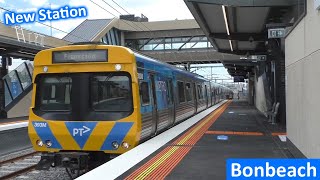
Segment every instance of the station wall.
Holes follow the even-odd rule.
[[[307,11],[306,15],[286,38],[285,42],[286,46],[285,52],[286,58],[286,98],[287,128],[288,138],[307,158],[320,158],[320,129],[319,108],[320,96],[319,92],[320,88],[319,78],[320,74],[320,11],[315,10],[313,0],[307,0]]]

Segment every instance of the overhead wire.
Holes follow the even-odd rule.
[[[117,2],[113,0],[111,1],[114,3],[128,14],[132,14],[129,12],[125,9],[119,4]],[[140,22],[144,27],[150,31],[152,30],[150,29],[141,22],[139,20],[139,24]],[[103,1],[104,1],[105,0],[103,0]]]
[[[127,13],[130,14],[130,13],[121,6],[119,4],[113,0],[112,0],[115,4]]]
[[[103,2],[116,11],[120,14],[122,15],[122,13],[108,3],[104,0],[102,0]]]
[[[103,2],[116,11],[121,15],[124,15],[122,13],[108,3],[104,0],[102,0]],[[124,22],[129,25],[128,22],[131,22],[131,24],[136,26],[137,27],[141,30],[144,31],[143,29],[134,23],[130,21],[127,22],[123,21]],[[116,17],[115,14],[114,16]],[[135,30],[137,30],[136,28]]]
[[[154,39],[156,38],[154,34],[153,34],[151,29],[149,28],[143,23],[139,21],[139,23],[147,29],[150,35],[149,40]],[[112,0],[113,3],[115,4],[124,11],[129,14],[132,14],[124,8],[118,3],[116,1]],[[174,54],[175,58],[177,58],[176,55],[177,54]],[[142,45],[144,46],[147,44]],[[140,47],[139,48],[140,50]]]
[[[117,16],[106,9],[100,5],[95,2],[91,0],[88,0],[91,2],[102,9],[115,17],[117,17]],[[125,21],[123,21],[123,22],[131,27],[137,31],[140,31]]]
[[[142,31],[144,32],[148,32],[149,34],[149,40],[154,39],[154,35],[151,30],[152,29],[150,29],[141,22],[140,21],[136,22],[128,21],[124,20],[121,22],[123,22],[130,26],[136,30],[136,31],[140,31],[138,30],[130,25],[131,24],[127,24],[130,22],[133,25],[137,27]],[[104,3],[116,11],[121,15],[123,15],[123,13],[122,13],[117,9],[108,3],[104,0],[102,0]],[[130,14],[130,13],[117,3],[114,1],[113,1],[115,4],[127,13]],[[137,23],[139,23],[143,25],[147,30],[144,29],[140,27]],[[140,51],[140,46],[138,48]],[[112,14],[112,15],[116,16],[113,14]]]
[[[114,3],[123,10],[127,13],[130,14],[129,12],[114,0],[111,1]],[[146,25],[141,22],[140,22],[145,28],[149,30],[150,34],[152,30],[147,27]],[[173,55],[176,60],[178,60],[177,55],[175,52],[172,52]],[[191,56],[190,52],[189,51],[188,54],[191,58],[191,61],[195,59]],[[166,31],[165,33],[167,37],[170,37]],[[165,47],[165,42],[164,45]],[[165,50],[164,53],[165,55]],[[153,36],[152,38],[154,38]]]
[[[115,8],[104,0],[102,0],[103,2],[116,11],[121,15],[123,15],[123,13],[122,13]],[[125,11],[126,13],[131,14],[127,11],[117,3],[114,1],[113,1],[116,5]],[[146,31],[135,23],[130,21],[129,21],[130,22],[141,30],[144,31]],[[139,23],[140,23],[147,29],[148,29],[149,32],[152,36],[151,30],[142,23],[139,21]]]

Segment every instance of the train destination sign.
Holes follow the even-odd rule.
[[[92,50],[66,51],[59,51],[53,52],[52,59],[53,59],[53,63],[66,63],[85,62],[107,62],[108,60],[108,51],[104,49],[105,50]]]

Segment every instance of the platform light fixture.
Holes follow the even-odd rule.
[[[230,32],[229,28],[228,21],[226,13],[226,10],[224,5],[222,5],[222,9],[224,17],[225,24],[228,36],[230,36]],[[229,42],[231,51],[233,51],[233,47],[232,42],[230,39]]]

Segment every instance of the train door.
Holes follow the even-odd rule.
[[[213,87],[214,86],[210,85],[210,92],[209,90],[210,96],[210,102],[211,102],[210,106],[213,106],[214,102],[213,101],[213,91],[212,93],[213,89]]]
[[[157,130],[158,118],[157,105],[156,90],[155,79],[154,74],[149,74],[151,83],[151,86],[152,100],[153,98],[152,103],[152,108],[153,106],[152,113],[152,126],[151,135],[155,135]]]
[[[217,99],[216,96],[217,98],[216,92],[216,88],[215,86],[213,90],[214,100],[214,104],[217,104]]]
[[[198,100],[197,95],[196,91],[197,93],[196,89],[196,85],[197,84],[193,83],[193,92],[194,100],[195,106],[194,104],[195,110],[195,115],[197,112],[197,108],[198,102],[197,98]]]
[[[206,103],[206,107],[208,107],[208,98],[207,85],[205,85],[205,95]]]

